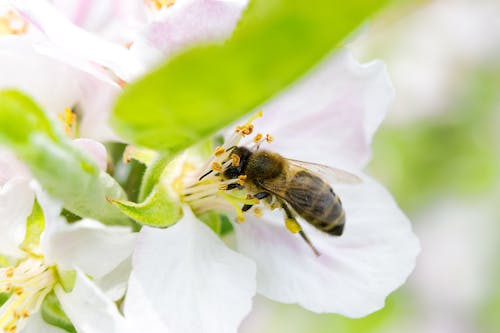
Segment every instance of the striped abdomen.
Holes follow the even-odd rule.
[[[285,194],[285,199],[302,218],[317,228],[329,234],[338,236],[342,234],[345,222],[345,213],[342,207],[342,204],[338,196],[333,192],[332,188],[319,177],[306,171],[298,171],[289,182]]]

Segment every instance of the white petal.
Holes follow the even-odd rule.
[[[97,288],[81,271],[77,271],[77,278],[73,289],[70,293],[66,293],[60,286],[56,286],[55,291],[63,309],[79,333],[96,333],[100,332],[107,333],[118,333],[129,332],[124,319],[120,314],[116,306],[110,299],[106,298],[102,291]]]
[[[140,309],[135,308],[135,295],[145,295],[166,325],[174,332],[195,332],[216,333],[236,332],[238,326],[251,308],[251,300],[255,292],[255,265],[250,260],[231,250],[204,224],[196,219],[187,207],[183,219],[169,229],[153,229],[145,227],[141,230],[133,261],[133,269],[129,285],[129,289],[125,304],[125,314],[127,318],[141,315]]]
[[[255,122],[256,131],[271,134],[275,139],[269,148],[290,158],[340,167],[348,169],[361,169],[371,157],[370,142],[375,131],[384,117],[394,94],[385,66],[380,60],[360,65],[349,52],[343,51],[329,58],[308,76],[261,108],[264,112],[263,118]],[[263,148],[269,146],[265,143]]]
[[[29,180],[17,178],[13,178],[0,188],[0,253],[4,255],[19,256],[22,254],[18,247],[23,240],[26,228],[26,221],[32,210],[34,202],[34,192],[29,185]]]
[[[105,293],[107,297],[114,301],[118,301],[124,296],[127,286],[128,280],[132,269],[131,256],[117,266],[110,272],[99,279],[94,280],[101,290]]]
[[[79,138],[72,141],[77,147],[91,156],[101,170],[105,171],[107,166],[107,152],[105,146],[101,143],[97,141],[89,139],[83,138]]]
[[[388,192],[380,185],[368,178],[364,178],[364,184],[353,186],[339,186],[333,189],[341,198],[346,214],[346,223],[343,236],[337,237],[331,236],[317,230],[303,221],[302,226],[322,255],[317,258],[299,235],[289,233],[285,227],[280,211],[270,215],[271,221],[264,219],[252,219],[235,227],[239,251],[256,260],[258,271],[258,291],[271,299],[286,303],[297,303],[314,312],[330,312],[337,313],[350,317],[360,317],[382,308],[387,295],[404,283],[414,267],[419,244],[406,217],[400,210]]]
[[[35,0],[16,0],[11,3],[42,32],[47,36],[49,42],[42,46],[45,51],[52,56],[66,59],[71,65],[96,74],[88,67],[93,63],[109,68],[113,71],[121,78],[128,81],[143,73],[144,68],[132,54],[126,48],[106,41],[94,36],[73,24],[60,12],[47,1]]]
[[[131,232],[129,228],[123,227],[113,227],[105,226],[96,221],[85,219],[70,225],[66,225],[55,231],[44,241],[44,252],[51,261],[66,269],[80,268],[87,274],[97,279],[102,277],[113,270],[126,259],[131,256],[136,237],[136,234]]]
[[[34,41],[25,36],[8,38],[10,36],[0,38],[0,82],[0,88],[13,88],[18,89],[30,95],[40,106],[44,110],[55,115],[64,111],[65,107],[73,107],[80,97],[80,91],[78,86],[78,82],[75,78],[75,71],[61,63],[35,52],[32,46]],[[50,77],[50,84],[48,81]]]
[[[223,40],[230,36],[240,17],[242,11],[248,2],[247,0],[184,0],[176,2],[172,7],[165,11],[160,20],[154,21],[147,26],[141,36],[133,44],[131,50],[139,55],[145,61],[149,63],[154,64],[185,48],[196,44]]]
[[[26,325],[21,331],[23,333],[42,333],[40,332],[47,333],[66,333],[68,332],[55,326],[47,324],[43,319],[40,310],[30,316]]]

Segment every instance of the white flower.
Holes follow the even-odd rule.
[[[89,331],[82,328],[89,324],[88,313],[103,311],[98,308],[91,308],[83,315],[73,309],[79,306],[76,297],[70,298],[81,289],[90,290],[79,302],[86,304],[90,299],[111,304],[123,296],[130,269],[130,258],[136,236],[128,228],[118,227],[106,227],[96,221],[85,219],[70,225],[60,216],[61,205],[51,199],[34,183],[30,186],[31,176],[26,167],[9,152],[1,148],[0,153],[0,255],[10,260],[10,266],[0,268],[0,292],[12,292],[12,296],[0,309],[0,328],[7,332],[20,331],[26,324],[25,331],[46,332],[57,330],[41,320],[39,310],[43,300],[48,293],[54,290],[73,323],[80,332],[98,332],[97,328]],[[102,145],[89,139],[77,139],[72,142],[91,156],[102,169],[106,167],[106,151]],[[72,280],[60,274],[77,270],[79,276],[84,272],[93,279],[92,283],[77,277],[73,291],[66,295],[61,285],[69,286]],[[39,211],[41,215],[32,220],[35,226],[27,224],[27,219],[36,208],[34,187],[36,190],[36,198],[42,207]],[[85,287],[80,284],[93,285]],[[102,316],[110,315],[105,312]]]
[[[213,157],[204,164],[199,155],[188,152],[173,162],[171,174],[165,180],[189,207],[185,207],[183,218],[170,229],[161,230],[144,227],[140,233],[133,259],[133,268],[124,310],[126,316],[134,317],[135,292],[139,291],[148,297],[148,302],[167,326],[175,331],[190,332],[235,332],[240,322],[248,312],[256,283],[257,291],[270,298],[285,303],[297,303],[314,312],[335,312],[351,317],[364,316],[383,307],[386,296],[404,282],[414,267],[419,245],[408,221],[391,196],[383,187],[359,171],[369,159],[371,138],[384,116],[393,94],[384,65],[379,62],[359,65],[344,51],[321,66],[314,74],[263,107],[262,125],[247,123],[227,137],[223,147],[216,149]],[[285,226],[283,212],[279,209],[270,212],[263,202],[225,189],[231,184],[245,184],[245,176],[227,181],[216,175],[233,163],[230,157],[231,145],[265,144],[266,132],[275,137],[268,149],[291,158],[341,167],[360,176],[364,182],[358,185],[332,184],[333,190],[340,196],[347,217],[344,234],[338,238],[321,232],[304,221],[300,221],[303,229],[321,255],[317,257],[300,236],[290,233]],[[244,222],[234,222],[237,253],[223,245],[210,229],[193,215],[191,210],[198,214],[210,210],[217,210]],[[252,209],[245,213],[241,209],[242,204],[258,204],[258,210]],[[250,136],[251,131],[262,131],[262,138]],[[199,183],[199,177],[210,172],[212,167],[212,172]],[[256,282],[254,276],[255,262],[257,268]]]

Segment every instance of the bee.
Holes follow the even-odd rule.
[[[286,216],[285,222],[288,229],[293,232],[298,232],[317,256],[321,255],[311,242],[298,223],[296,217],[297,215],[319,230],[333,236],[342,236],[346,219],[346,215],[339,197],[333,190],[328,181],[337,183],[354,184],[361,182],[360,178],[348,172],[318,164],[299,161],[285,158],[276,153],[264,150],[252,151],[245,147],[240,146],[234,148],[232,153],[237,156],[238,164],[228,166],[223,172],[223,178],[232,179],[245,175],[245,186],[252,195],[259,200],[264,198],[275,199],[284,211]],[[250,209],[252,205],[243,205],[243,211]],[[239,187],[236,183],[233,187]]]

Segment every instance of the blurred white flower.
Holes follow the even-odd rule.
[[[169,179],[185,203],[184,216],[177,224],[165,230],[143,227],[133,258],[133,268],[124,309],[126,316],[134,316],[134,290],[139,290],[145,295],[166,325],[175,331],[196,332],[235,332],[243,317],[249,312],[255,287],[255,263],[257,267],[257,292],[283,303],[297,303],[314,312],[333,312],[352,317],[361,317],[383,307],[386,296],[404,282],[414,267],[419,245],[408,221],[391,196],[383,187],[359,171],[369,159],[371,139],[394,95],[383,63],[376,62],[360,65],[348,53],[342,52],[318,68],[315,73],[263,107],[262,127],[256,123],[255,130],[271,134],[275,139],[268,147],[286,157],[342,167],[363,177],[361,185],[333,185],[334,191],[340,196],[347,216],[344,234],[340,237],[329,236],[302,221],[302,227],[321,254],[318,258],[299,236],[287,231],[281,211],[269,211],[262,204],[244,214],[240,208],[246,197],[237,198],[219,186],[235,183],[240,179],[223,181],[213,173],[197,185],[198,177],[219,164],[223,169],[229,154],[226,149],[233,145],[244,145],[260,138],[242,138],[253,131],[253,124],[247,123],[235,133],[233,128],[223,147],[216,150],[213,157],[204,164],[200,156],[187,153],[175,161]],[[199,213],[213,209],[246,220],[242,223],[234,223],[237,253],[226,247],[205,224],[201,223],[190,210]]]
[[[11,0],[12,8],[3,3],[5,20],[9,25],[24,24],[24,29],[18,34],[12,28],[3,37],[0,29],[0,87],[18,88],[33,96],[43,109],[53,114],[62,114],[66,108],[71,108],[79,115],[78,135],[103,141],[118,140],[117,136],[106,123],[115,99],[124,84],[143,74],[148,69],[181,50],[197,43],[224,39],[229,36],[246,4],[247,0],[185,0],[167,8],[152,6],[146,2],[119,1],[114,2],[98,1],[56,1],[53,5],[45,0]],[[120,34],[110,33],[118,28],[123,28]],[[13,12],[14,7],[22,16]],[[49,77],[51,84],[46,84]]]

